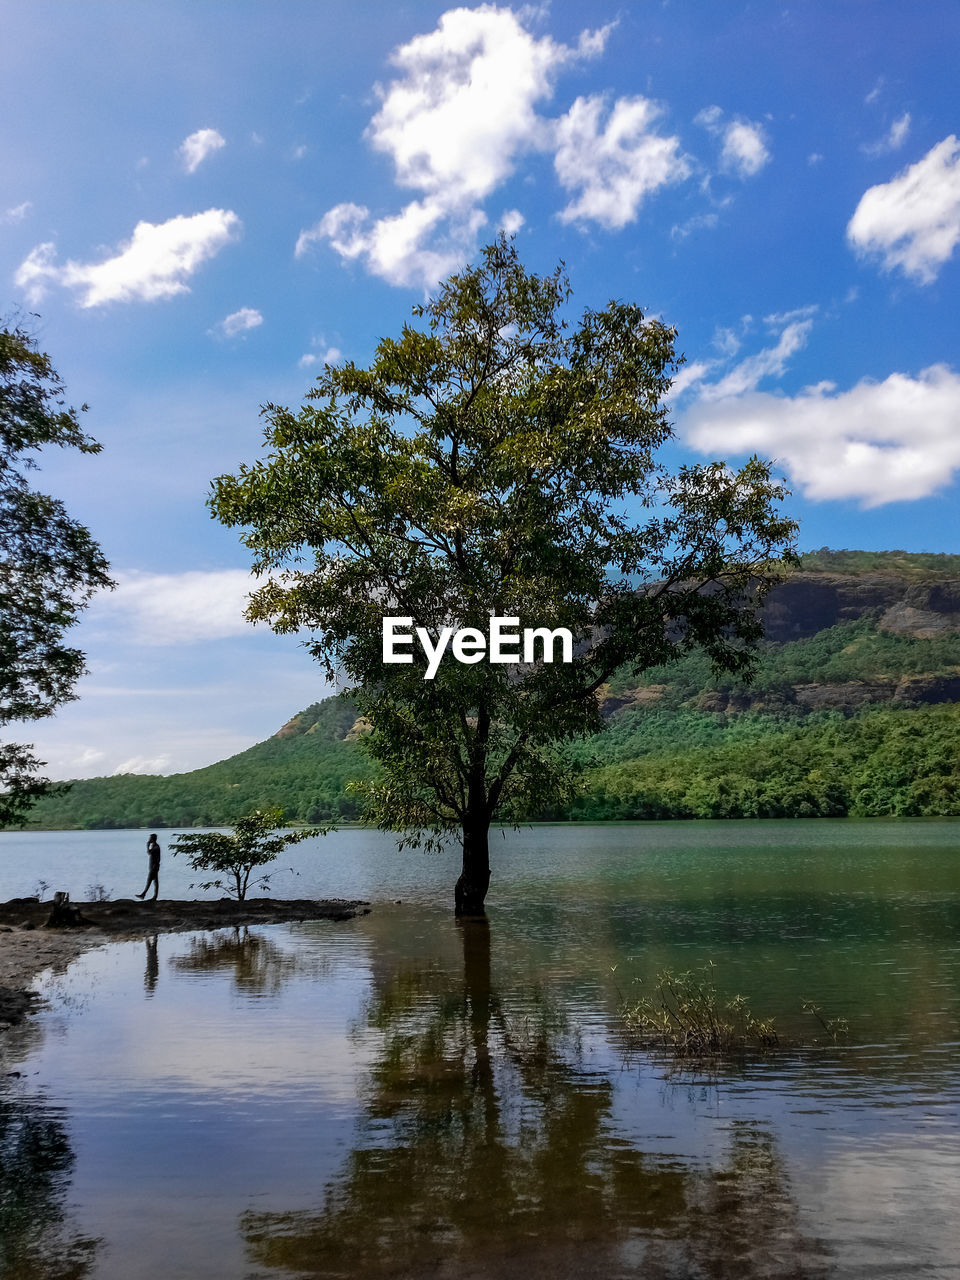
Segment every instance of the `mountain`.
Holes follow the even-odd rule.
[[[803,567],[770,595],[764,610],[765,636],[756,677],[748,687],[729,676],[714,677],[703,655],[692,654],[677,664],[645,671],[641,680],[620,672],[601,692],[605,730],[570,750],[583,769],[583,792],[566,811],[535,816],[587,820],[636,818],[936,815],[960,815],[960,556],[823,551],[804,557]],[[347,783],[373,774],[357,743],[363,729],[351,700],[339,695],[314,704],[287,721],[272,737],[227,760],[194,771],[165,777],[127,775],[76,781],[66,793],[38,803],[29,826],[49,828],[160,827],[227,824],[253,806],[280,805],[290,821],[351,820],[360,815]]]

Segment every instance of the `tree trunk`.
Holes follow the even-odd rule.
[[[484,903],[490,880],[489,853],[488,849],[489,819],[484,816],[466,819],[463,828],[463,854],[461,874],[455,886],[455,913],[457,917],[485,916]]]

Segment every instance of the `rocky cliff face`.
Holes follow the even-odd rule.
[[[868,617],[880,631],[929,640],[960,633],[960,578],[923,579],[889,572],[836,573],[820,571],[798,573],[768,595],[763,615],[766,639],[780,644],[807,639],[828,628]],[[735,714],[752,709],[800,714],[810,711],[836,710],[849,714],[874,703],[903,708],[930,704],[960,702],[960,663],[953,671],[910,674],[879,672],[870,679],[800,683],[763,693],[748,686],[725,690],[707,689],[685,704],[701,712]],[[652,704],[662,699],[668,686],[652,685],[606,697],[601,704],[602,713],[609,718],[625,708]]]
[[[828,627],[870,615],[876,616],[882,630],[928,638],[960,629],[960,579],[932,582],[917,582],[891,574],[877,573],[848,574],[800,573],[771,592],[764,609],[765,634],[769,640],[782,642],[809,637]]]

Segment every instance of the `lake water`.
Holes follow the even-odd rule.
[[[924,821],[653,824],[541,827],[496,838],[488,925],[456,925],[450,910],[457,855],[398,854],[388,837],[353,829],[293,848],[273,895],[368,897],[374,910],[361,920],[174,935],[102,947],[42,983],[49,1007],[9,1036],[0,1086],[0,1275],[5,1280],[400,1276],[473,1277],[957,1277],[960,1237],[960,822]],[[744,992],[797,1048],[716,1068],[684,1066],[631,1049],[622,1036],[617,1005],[665,965],[685,969],[713,960],[721,989]],[[0,897],[29,893],[39,878],[79,899],[97,881],[120,897],[143,887],[145,832],[0,835]],[[813,1046],[821,1030],[801,1006],[808,999],[850,1022],[846,1041]],[[165,855],[162,896],[188,896],[190,872]]]

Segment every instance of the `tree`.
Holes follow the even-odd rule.
[[[178,834],[170,844],[174,854],[185,854],[193,871],[212,871],[217,877],[200,883],[202,889],[221,888],[239,901],[245,900],[251,877],[256,869],[269,864],[288,846],[323,833],[319,828],[308,828],[287,832],[276,831],[282,822],[282,811],[279,807],[266,810],[255,810],[237,820],[233,833],[209,831]],[[269,890],[269,876],[263,875],[255,883],[260,889]]]
[[[380,766],[381,781],[365,784],[369,815],[415,844],[459,831],[464,855],[454,900],[458,914],[481,914],[489,882],[488,831],[494,817],[513,822],[569,796],[572,783],[563,742],[595,732],[600,723],[596,692],[623,665],[637,672],[701,646],[718,669],[748,672],[760,630],[756,607],[777,576],[774,562],[791,555],[796,526],[777,510],[785,491],[757,457],[734,473],[720,462],[667,469],[656,454],[673,436],[663,401],[680,358],[675,355],[675,331],[621,301],[585,314],[572,330],[562,318],[570,290],[561,269],[544,278],[524,271],[512,242],[502,237],[483,251],[481,262],[451,277],[395,339],[382,339],[370,368],[327,366],[299,411],[266,405],[268,458],[214,481],[210,507],[223,524],[241,527],[257,571],[270,576],[252,597],[247,616],[285,632],[310,630],[309,647],[328,672],[347,676],[370,730],[361,741]],[[416,644],[409,665],[383,665],[383,615],[410,616],[435,639],[444,627],[487,629],[491,616],[519,618],[521,627],[568,627],[576,641],[572,662],[464,665],[447,655],[432,680]]]
[[[63,644],[64,633],[74,624],[96,590],[113,586],[102,551],[86,527],[69,516],[63,503],[30,487],[26,474],[37,467],[34,453],[45,446],[73,447],[84,453],[99,453],[101,446],[81,430],[77,411],[66,406],[63,384],[47,356],[20,326],[0,329],[0,724],[43,718],[72,697],[75,683],[85,671],[83,653]],[[17,819],[52,785],[36,773],[41,766],[26,745],[9,743],[0,746],[0,827]]]

